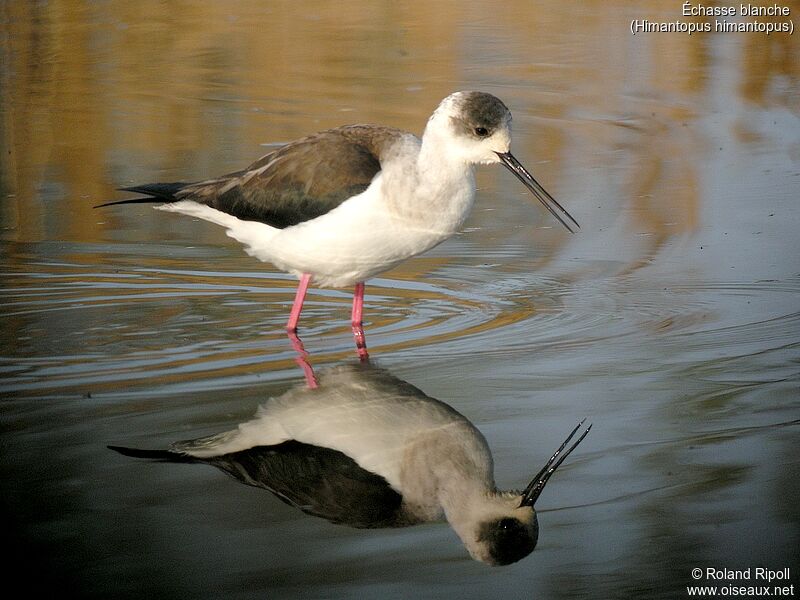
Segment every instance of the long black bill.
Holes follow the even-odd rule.
[[[546,464],[528,485],[522,494],[522,500],[519,506],[529,506],[533,507],[536,501],[543,490],[548,480],[565,459],[580,443],[587,435],[591,429],[592,425],[590,424],[580,437],[576,440],[570,448],[564,452],[566,446],[586,420],[585,417],[572,431],[566,439],[551,457]]]
[[[570,232],[573,233],[581,227],[574,218],[546,191],[514,156],[510,152],[502,153],[496,153],[503,163],[536,197],[559,222]]]

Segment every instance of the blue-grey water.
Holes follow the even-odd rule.
[[[0,7],[0,373],[3,504],[8,520],[6,573],[32,590],[86,598],[486,598],[685,598],[690,585],[767,585],[765,581],[692,579],[692,568],[791,570],[786,586],[800,584],[800,434],[800,37],[787,34],[629,34],[631,19],[681,20],[679,3],[511,3],[402,4],[148,3],[6,3]],[[483,433],[492,449],[498,486],[523,488],[575,423],[585,416],[595,424],[589,436],[553,477],[538,503],[540,534],[537,550],[513,566],[492,568],[472,560],[446,522],[403,529],[354,530],[303,514],[263,490],[241,485],[211,467],[139,461],[107,450],[108,444],[153,448],[230,429],[254,415],[259,404],[305,382],[284,326],[294,294],[294,279],[254,260],[211,224],[137,205],[93,211],[92,204],[123,197],[115,188],[140,182],[198,180],[242,168],[277,143],[348,122],[379,122],[419,132],[440,99],[456,89],[481,89],[500,96],[514,113],[514,153],[583,226],[575,236],[563,230],[508,173],[497,167],[479,168],[477,204],[462,234],[368,283],[365,310],[367,340],[373,362],[463,414]],[[315,371],[357,360],[347,319],[352,291],[311,289],[299,332]]]

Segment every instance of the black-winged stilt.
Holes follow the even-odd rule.
[[[475,195],[474,164],[503,163],[571,233],[580,226],[510,153],[511,113],[501,100],[485,92],[461,91],[444,98],[429,119],[422,138],[397,129],[373,125],[351,125],[328,130],[291,142],[257,160],[246,169],[198,183],[155,183],[122,188],[148,197],[106,203],[98,206],[146,202],[163,202],[159,209],[194,216],[226,227],[228,235],[244,244],[247,253],[299,277],[300,281],[287,325],[288,332],[295,333],[309,283],[324,287],[355,286],[351,320],[359,349],[365,353],[362,324],[364,281],[409,258],[426,251],[458,232],[472,208]]]
[[[539,530],[534,504],[553,473],[590,431],[591,425],[567,448],[584,421],[580,422],[523,491],[498,491],[494,480],[492,455],[484,437],[468,419],[446,404],[425,395],[422,391],[382,370],[368,364],[339,366],[321,373],[316,389],[303,384],[265,402],[253,418],[232,430],[212,436],[172,444],[169,450],[144,450],[110,446],[124,455],[173,462],[207,463],[215,466],[244,483],[269,490],[286,503],[330,521],[359,528],[399,527],[446,519],[475,559],[494,565],[511,564],[528,555],[536,546]]]

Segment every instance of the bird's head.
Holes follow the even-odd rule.
[[[462,91],[451,94],[441,102],[429,121],[425,135],[434,135],[446,144],[446,152],[452,156],[469,164],[488,164],[500,162],[499,154],[510,152],[512,114],[502,101],[488,93],[472,91]]]
[[[586,436],[591,428],[591,424],[570,447],[565,450],[568,443],[573,438],[584,421],[581,421],[522,492],[499,492],[491,496],[473,509],[471,526],[462,535],[462,539],[472,556],[478,560],[494,566],[507,565],[518,561],[532,552],[537,544],[539,531],[538,520],[534,505],[549,479],[564,460]]]
[[[499,566],[511,564],[520,560],[532,552],[537,545],[539,529],[536,512],[532,506],[520,506],[520,494],[512,492],[500,492],[486,500],[472,526],[464,537],[463,541],[473,558],[493,566]]]
[[[450,95],[441,102],[429,120],[423,138],[423,144],[427,140],[434,140],[439,152],[446,152],[451,158],[470,165],[501,163],[517,177],[568,231],[575,232],[579,227],[577,222],[534,178],[531,174],[510,152],[512,114],[502,101],[489,93],[473,91],[460,91]]]

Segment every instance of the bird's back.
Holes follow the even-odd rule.
[[[174,194],[175,200],[191,200],[211,207],[243,220],[258,221],[276,228],[285,228],[321,216],[367,188],[374,177],[381,169],[381,161],[391,144],[405,135],[401,130],[373,125],[350,125],[320,132],[288,144],[260,158],[245,169],[214,179],[187,185]]]

